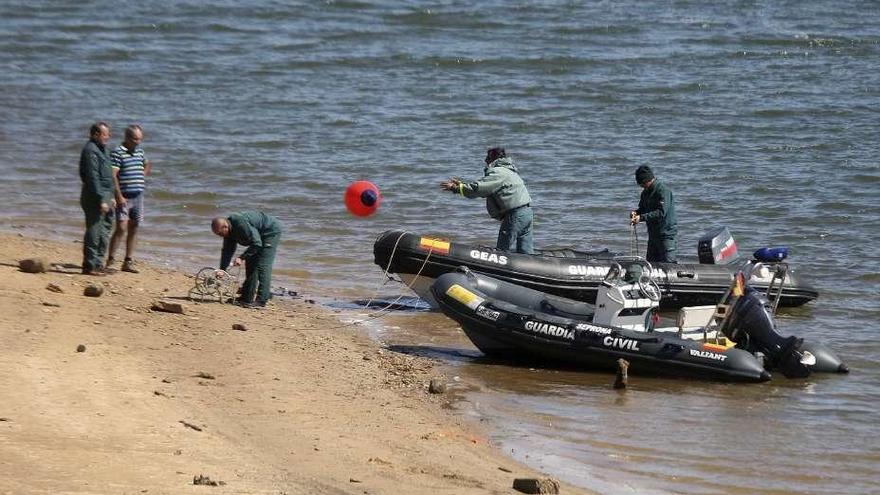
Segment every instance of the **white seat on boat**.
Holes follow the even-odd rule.
[[[708,326],[716,310],[716,305],[705,305],[703,306],[693,306],[680,308],[677,319],[677,327],[684,329]]]

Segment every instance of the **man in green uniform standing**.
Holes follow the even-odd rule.
[[[531,200],[529,193],[512,160],[506,154],[504,148],[496,147],[487,150],[483,177],[473,182],[466,182],[458,178],[453,178],[441,183],[441,189],[460,194],[468,198],[486,197],[486,208],[491,217],[501,221],[496,247],[507,252],[514,246],[516,253],[533,254],[533,236],[532,232],[533,214],[530,204]]]
[[[226,270],[232,261],[235,266],[245,263],[246,276],[238,302],[245,307],[264,307],[271,297],[271,274],[277,247],[280,241],[282,228],[277,219],[260,211],[247,211],[233,214],[226,218],[218,217],[212,220],[212,230],[215,234],[224,238],[219,269]],[[238,244],[248,247],[241,255],[232,260]]]
[[[106,146],[110,138],[110,126],[102,121],[92,125],[90,129],[90,139],[82,149],[79,166],[79,171],[82,182],[80,202],[85,215],[86,229],[83,241],[83,252],[82,273],[89,275],[105,275],[103,262],[107,249],[113,223],[114,191],[113,173],[110,158]]]
[[[633,226],[642,221],[647,224],[648,238],[646,260],[650,262],[664,262],[675,263],[677,246],[677,220],[672,191],[661,181],[655,177],[651,168],[647,165],[639,166],[635,173],[636,182],[643,188],[640,198],[638,209],[630,212],[630,221]]]

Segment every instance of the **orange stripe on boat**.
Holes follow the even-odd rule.
[[[432,251],[439,254],[449,254],[450,248],[450,242],[438,239],[429,238],[421,237],[419,246],[420,248],[428,251]]]
[[[703,349],[708,351],[719,352],[723,353],[724,352],[728,349],[728,347],[723,345],[707,343],[703,343],[702,346]]]

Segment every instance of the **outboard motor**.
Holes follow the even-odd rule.
[[[737,245],[727,227],[719,227],[708,231],[698,240],[698,255],[700,264],[728,264],[738,260],[738,254]]]
[[[824,344],[812,342],[805,342],[801,347],[802,351],[811,353],[816,358],[816,364],[809,366],[813,372],[836,373],[849,373],[849,367],[829,348]]]
[[[729,338],[738,343],[736,347],[741,347],[753,353],[760,352],[765,356],[765,367],[772,370],[777,369],[789,378],[803,378],[809,376],[811,370],[810,366],[816,363],[815,356],[803,349],[803,339],[792,336],[785,338],[776,332],[774,321],[769,310],[769,303],[764,295],[750,287],[745,287],[745,292],[736,302],[729,316],[722,325],[721,331]]]

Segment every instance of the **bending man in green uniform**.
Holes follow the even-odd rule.
[[[218,217],[212,220],[212,230],[215,234],[224,238],[220,264],[221,270],[227,270],[231,260],[236,267],[245,262],[246,276],[238,302],[245,307],[264,307],[271,297],[271,274],[277,247],[280,241],[282,228],[277,219],[260,211],[247,211],[233,214],[226,218]],[[238,244],[248,247],[244,252],[233,260]]]
[[[533,213],[530,205],[531,197],[511,158],[507,157],[504,148],[496,147],[488,149],[485,160],[484,176],[477,181],[466,182],[458,178],[452,178],[440,184],[442,189],[470,198],[486,197],[486,208],[491,217],[501,221],[496,247],[507,252],[514,246],[516,253],[533,254],[533,237],[532,233]]]
[[[80,203],[85,215],[86,229],[83,241],[83,250],[82,273],[89,275],[105,275],[104,258],[106,253],[113,224],[114,190],[115,189],[110,158],[106,146],[111,136],[109,125],[103,122],[97,122],[90,127],[90,139],[82,149],[79,164],[79,171],[82,184]]]
[[[630,212],[630,221],[633,226],[642,221],[647,224],[648,238],[646,260],[650,262],[676,262],[677,238],[677,220],[672,191],[661,181],[655,178],[653,172],[649,166],[644,165],[637,168],[635,175],[636,181],[643,189],[640,198],[638,209]]]

